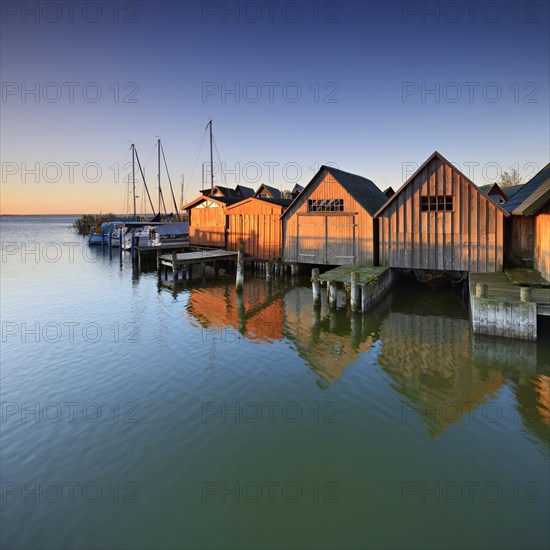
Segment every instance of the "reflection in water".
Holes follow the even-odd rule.
[[[471,334],[466,299],[461,289],[432,289],[407,280],[403,281],[368,315],[354,314],[345,309],[329,310],[324,293],[321,308],[313,308],[310,288],[306,281],[301,285],[286,279],[273,281],[270,285],[263,279],[248,278],[242,294],[235,292],[232,277],[223,282],[184,283],[178,290],[187,294],[185,311],[213,342],[244,338],[257,343],[289,342],[312,372],[316,374],[318,387],[325,388],[343,377],[346,367],[372,354],[378,364],[391,379],[390,386],[402,397],[403,405],[423,419],[423,424],[432,437],[437,437],[449,426],[495,398],[497,391],[509,384],[516,396],[518,416],[529,432],[545,443],[549,443],[550,403],[549,376],[536,370],[545,362],[540,356],[546,354],[544,344],[475,336]]]
[[[293,344],[298,353],[304,360],[307,366],[320,377],[319,383],[321,387],[326,383],[331,383],[340,378],[345,368],[356,361],[361,354],[368,353],[379,338],[379,330],[385,309],[383,303],[369,315],[352,314],[345,309],[335,310],[329,309],[325,294],[321,295],[323,299],[320,308],[312,308],[311,289],[302,287],[295,287],[286,294],[284,299],[285,335]]]

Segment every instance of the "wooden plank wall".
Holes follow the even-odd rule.
[[[221,206],[213,206],[206,208],[197,206],[190,209],[189,214],[189,240],[191,245],[200,246],[212,246],[225,248],[226,244],[226,220],[225,209]]]
[[[546,280],[550,281],[550,202],[543,207],[536,216],[536,227],[535,231],[536,239],[535,249],[536,267],[541,273],[541,274]]]
[[[282,226],[280,218],[283,211],[283,207],[254,200],[227,210],[228,218],[228,239],[227,246],[229,250],[238,250],[239,242],[244,241],[246,254],[251,258],[265,260],[272,260],[282,256]]]
[[[302,193],[299,203],[292,206],[292,212],[283,219],[283,256],[285,262],[296,263],[339,265],[352,264],[360,266],[374,266],[374,219],[328,172],[318,184],[313,183]],[[308,199],[344,199],[344,211],[331,213],[308,213],[307,208]],[[300,247],[313,251],[307,255],[300,255]],[[348,256],[355,256],[349,260],[344,259]]]
[[[505,240],[506,244],[505,257],[505,264],[511,266],[518,266],[533,267],[535,259],[534,250],[535,252],[535,218],[532,216],[522,216],[512,215],[505,220]]]
[[[503,223],[504,215],[490,199],[468,183],[461,173],[436,157],[424,168],[380,215],[380,265],[401,268],[438,270],[491,272],[503,270]],[[421,195],[453,195],[453,212],[421,212]]]

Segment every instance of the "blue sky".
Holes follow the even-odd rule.
[[[304,1],[228,2],[80,2],[71,9],[66,2],[46,2],[34,14],[36,2],[4,2],[2,6],[1,59],[2,101],[1,105],[2,213],[80,213],[125,210],[127,185],[114,173],[130,159],[128,148],[135,141],[151,188],[156,185],[156,153],[152,153],[158,135],[162,138],[178,201],[180,176],[185,173],[185,200],[192,200],[201,187],[201,165],[209,156],[206,140],[193,172],[194,160],[209,118],[213,116],[215,138],[227,178],[216,173],[216,183],[257,187],[262,181],[284,189],[309,182],[319,164],[332,162],[340,168],[372,179],[380,188],[400,186],[415,164],[420,164],[436,149],[463,169],[478,185],[494,181],[502,170],[515,166],[526,178],[549,161],[549,3],[541,2]]]

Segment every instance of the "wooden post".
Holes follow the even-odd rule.
[[[360,273],[356,271],[351,273],[351,291],[350,295],[351,309],[354,313],[355,312],[359,311],[360,307],[360,290],[359,285],[360,277]]]
[[[120,262],[122,262],[123,246],[123,238],[122,227],[120,227],[119,230],[119,256]]]
[[[328,294],[329,308],[333,309],[336,308],[337,304],[337,289],[336,282],[332,281],[328,281],[327,285],[328,287]]]
[[[319,272],[319,268],[312,268],[312,281],[313,303],[314,306],[321,306],[321,294],[320,287]]]
[[[176,277],[177,265],[177,254],[174,250],[171,255],[172,257],[172,266],[173,276]]]
[[[529,287],[521,287],[520,290],[520,298],[521,302],[530,302],[531,300],[531,288]]]
[[[488,296],[488,285],[484,283],[477,283],[476,286],[476,297],[479,298],[487,298]]]
[[[131,254],[132,264],[135,260],[135,235],[132,231],[131,240]]]
[[[245,250],[245,246],[244,242],[240,242],[239,245],[237,262],[236,279],[236,289],[239,291],[243,289],[244,281],[244,268]]]
[[[361,289],[361,310],[364,314],[368,309],[368,285],[366,284],[362,284],[360,285]]]
[[[272,273],[273,265],[271,261],[267,261],[265,265],[266,267],[266,278],[267,282],[271,282],[272,280]]]

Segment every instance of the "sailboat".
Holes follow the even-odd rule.
[[[158,160],[158,212],[155,214],[154,208],[145,179],[137,151],[134,144],[132,144],[132,174],[134,201],[134,219],[137,220],[135,194],[135,159],[137,161],[149,202],[153,211],[154,216],[152,220],[141,222],[136,221],[126,224],[127,229],[123,239],[123,247],[126,249],[131,249],[132,239],[137,239],[133,242],[139,246],[151,246],[160,245],[165,242],[169,242],[187,244],[188,240],[188,226],[187,222],[180,222],[179,212],[175,198],[165,156],[163,147],[160,139],[157,140]],[[162,222],[161,217],[162,206],[166,216],[168,216],[161,185],[161,154],[163,159],[169,181],[173,203],[175,208],[175,216],[178,223]],[[164,226],[170,226],[170,230],[154,231],[155,227]]]

